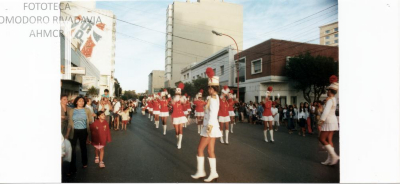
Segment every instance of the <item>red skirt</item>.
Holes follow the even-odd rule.
[[[124,121],[121,122],[126,125],[128,122],[128,120],[126,120]]]

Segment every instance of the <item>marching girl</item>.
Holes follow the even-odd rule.
[[[203,181],[210,182],[214,180],[217,180],[219,176],[216,170],[216,156],[214,152],[215,142],[215,138],[223,136],[219,129],[218,118],[219,107],[220,100],[218,96],[219,86],[219,77],[214,75],[213,68],[207,68],[206,73],[209,77],[208,86],[208,91],[211,97],[207,102],[205,110],[204,123],[203,128],[201,132],[201,137],[200,142],[198,146],[197,153],[197,171],[195,175],[191,175],[192,178],[197,179],[207,176],[204,169],[204,150],[207,146],[209,165],[210,163],[210,174],[208,178]]]
[[[163,92],[161,92],[161,98],[162,98],[159,103],[160,103],[161,108],[160,110],[160,114],[161,120],[163,124],[163,135],[166,135],[166,130],[167,126],[166,124],[168,115],[169,117],[169,112],[168,105],[171,100],[170,96],[165,88]],[[166,95],[168,94],[168,99],[166,99]]]
[[[227,100],[228,98],[229,89],[228,86],[224,86],[224,87],[221,92],[220,105],[218,114],[219,118],[220,126],[220,130],[222,135],[220,138],[220,142],[223,143],[224,143],[223,136],[224,124],[225,126],[225,130],[226,144],[229,144],[228,140],[229,134],[229,124],[230,120],[228,108],[229,108],[229,104]]]
[[[269,97],[270,97],[270,93],[271,93],[273,89],[271,86],[267,88],[266,97],[264,102],[262,105],[264,109],[261,120],[262,119],[264,123],[264,136],[265,142],[268,142],[267,133],[268,126],[270,127],[269,131],[271,139],[271,143],[275,142],[274,141],[273,134],[273,122],[274,120],[271,109],[272,105],[272,102]]]
[[[231,129],[231,133],[233,133],[233,126],[235,123],[235,117],[234,106],[236,102],[235,102],[233,94],[233,90],[230,90],[229,94],[228,95],[228,105],[229,103],[228,111],[230,118]]]
[[[182,106],[183,104],[183,109],[182,109],[185,116],[189,121],[187,107],[186,98],[187,100],[187,93],[185,93],[183,97],[184,97],[185,101],[184,105],[183,103]],[[187,124],[188,123],[186,123],[182,126],[186,128]]]
[[[105,166],[104,161],[103,163],[104,153],[104,148],[107,142],[111,142],[111,136],[109,127],[107,122],[105,118],[107,118],[106,117],[103,111],[99,111],[97,114],[98,119],[93,122],[95,123],[90,124],[91,136],[92,140],[91,143],[95,148],[95,163],[99,163],[99,168],[104,168]]]
[[[188,110],[186,110],[188,114],[187,115],[188,123],[190,123],[189,120],[190,120],[191,110],[191,100],[190,102],[191,97],[189,96],[187,96],[186,92],[185,95],[187,97],[186,108]],[[185,126],[186,128],[186,125]]]
[[[149,115],[150,121],[153,121],[153,95],[150,95],[148,102],[148,104],[149,110],[148,108],[149,112]]]
[[[327,94],[328,96],[327,101],[324,107],[324,109],[319,121],[320,121],[319,124],[321,124],[321,133],[319,139],[320,141],[325,147],[328,152],[328,157],[326,161],[325,162],[321,162],[321,164],[326,165],[334,165],[338,162],[339,158],[334,149],[332,139],[334,132],[339,130],[338,124],[338,120],[335,114],[336,108],[336,100],[335,95],[336,95],[338,91],[339,85],[337,82],[338,78],[334,75],[330,77],[330,79],[331,84],[330,85],[327,89]]]
[[[186,99],[184,96],[181,96],[181,92],[183,89],[184,88],[184,84],[182,83],[180,83],[176,89],[175,95],[172,102],[173,110],[172,116],[173,120],[173,124],[176,132],[177,141],[177,145],[178,149],[181,149],[181,146],[183,134],[183,124],[187,123],[188,120],[187,119],[183,111],[185,107]]]
[[[193,103],[194,103],[196,107],[195,111],[195,115],[197,120],[198,128],[198,134],[200,134],[202,128],[204,116],[204,107],[206,104],[206,103],[202,98],[203,89],[201,89],[197,95],[197,100],[194,101]]]
[[[146,98],[145,96],[142,100],[142,108],[141,106],[142,110],[142,115],[145,115],[145,111],[147,108]]]
[[[159,99],[160,93],[154,95],[153,106],[153,111],[154,117],[156,128],[159,128],[159,122],[160,106]]]

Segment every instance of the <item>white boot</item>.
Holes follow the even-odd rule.
[[[167,125],[163,125],[163,131],[164,131],[163,135],[166,135],[166,129]]]
[[[224,143],[229,144],[228,140],[229,134],[229,130],[225,130],[225,132],[226,142]]]
[[[235,124],[231,124],[231,133],[233,133],[233,125]]]
[[[273,141],[274,143],[273,133],[274,131],[272,127],[269,131],[270,133],[272,143]]]
[[[178,149],[181,149],[182,137],[184,136],[181,134],[179,134],[178,145]]]
[[[148,117],[150,120],[150,114],[149,112]]]
[[[176,135],[177,143],[177,148],[179,145],[179,135]]]
[[[330,154],[329,153],[328,151],[327,155],[328,153],[328,157],[326,161],[325,162],[321,162],[322,165],[328,165],[331,161],[332,159]]]
[[[264,136],[265,142],[268,142],[267,135],[267,130],[262,131],[264,132]]]
[[[152,115],[150,121],[153,121],[153,117]]]
[[[220,142],[223,143],[224,143],[223,136],[223,131],[221,129],[221,133]]]
[[[156,122],[156,128],[159,128],[160,120]]]
[[[325,145],[325,147],[330,155],[331,155],[331,163],[330,161],[329,165],[334,165],[338,162],[339,158],[339,157],[334,150],[334,148],[329,144],[327,145]]]
[[[203,181],[208,182],[210,182],[214,180],[215,179],[217,180],[219,176],[216,170],[216,158],[207,158],[209,159],[210,169],[210,174],[208,178]]]
[[[200,134],[201,125],[198,125],[198,134]]]
[[[191,175],[192,178],[197,179],[207,176],[206,175],[204,168],[204,157],[198,157],[197,155],[197,170],[195,175]]]
[[[145,111],[142,111],[142,115],[145,115]]]

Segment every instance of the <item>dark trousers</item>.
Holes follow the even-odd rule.
[[[72,159],[70,165],[70,172],[75,172],[77,171],[76,166],[76,146],[78,139],[79,141],[80,148],[81,154],[81,158],[82,164],[83,166],[88,164],[87,150],[86,145],[87,135],[88,137],[87,129],[74,129],[74,135],[72,141],[71,139],[72,153]]]
[[[289,118],[287,119],[288,121],[287,128],[290,130],[294,129],[294,122],[293,118]]]
[[[109,115],[107,115],[105,119],[109,124],[109,128],[110,130],[113,126],[113,123],[111,121],[111,116]]]

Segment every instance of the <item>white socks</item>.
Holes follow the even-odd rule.
[[[264,132],[264,138],[265,142],[268,142],[267,135],[267,130],[262,131]]]
[[[273,141],[274,143],[273,133],[274,131],[272,127],[269,131],[270,133],[272,143]]]
[[[228,140],[229,134],[229,130],[225,130],[226,142],[224,143],[229,144]]]
[[[164,131],[163,135],[166,135],[166,129],[167,125],[163,125],[163,131]]]
[[[223,131],[221,129],[221,134],[222,134],[220,138],[220,142],[223,143],[224,143],[223,136]]]
[[[183,136],[184,135],[180,134],[179,134],[178,138],[179,136],[178,143],[178,149],[181,149],[182,138]]]

